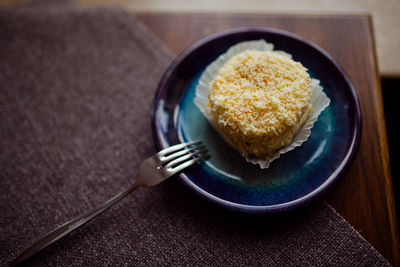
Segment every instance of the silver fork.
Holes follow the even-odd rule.
[[[48,246],[83,225],[90,221],[103,212],[121,200],[139,186],[150,187],[157,185],[171,176],[192,165],[199,161],[208,159],[210,156],[207,152],[204,145],[201,145],[201,141],[196,141],[175,145],[160,151],[151,157],[142,162],[139,168],[137,179],[129,188],[87,213],[79,216],[61,225],[48,233],[25,250],[10,264],[12,266],[20,263],[27,259]]]

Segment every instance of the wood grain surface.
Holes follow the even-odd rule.
[[[394,196],[390,166],[380,82],[378,74],[373,33],[369,16],[350,15],[342,16],[315,16],[227,14],[192,14],[156,13],[150,14],[140,13],[136,15],[173,51],[178,54],[196,41],[210,34],[231,28],[240,27],[273,27],[293,32],[319,45],[334,57],[344,69],[350,78],[357,91],[361,105],[363,121],[363,129],[360,149],[348,173],[324,196],[327,200],[336,210],[342,216],[386,258],[396,266],[400,266],[400,257],[398,232],[394,202]]]

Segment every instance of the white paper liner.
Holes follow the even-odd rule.
[[[278,150],[268,161],[266,160],[255,157],[245,157],[243,152],[235,146],[227,139],[224,136],[214,123],[207,109],[206,104],[208,97],[209,84],[216,75],[219,69],[231,58],[235,55],[246,50],[272,51],[292,59],[291,55],[283,51],[273,50],[273,44],[265,42],[264,40],[257,40],[255,41],[249,41],[241,42],[229,48],[228,51],[220,56],[206,68],[202,75],[196,88],[196,93],[193,101],[210,123],[219,133],[227,143],[240,153],[249,162],[259,165],[262,170],[269,167],[270,162],[278,158],[283,154],[288,152],[301,145],[307,140],[311,133],[311,129],[321,113],[330,104],[330,100],[323,91],[323,88],[319,85],[320,81],[312,78],[311,99],[311,110],[306,121],[293,138],[290,144]]]

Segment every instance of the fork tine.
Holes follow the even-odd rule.
[[[177,152],[175,152],[167,156],[161,156],[159,159],[158,165],[159,164],[163,164],[173,160],[189,153],[196,150],[200,150],[205,149],[205,146],[203,145],[197,145],[199,146],[195,146],[189,149],[188,148],[184,148],[184,149]]]
[[[171,170],[174,174],[192,165],[197,162],[202,161],[200,160],[205,160],[211,157],[210,156],[209,154],[208,154],[206,154],[204,155],[191,160],[187,161],[182,164],[179,165]]]
[[[194,145],[202,143],[202,141],[195,141],[191,142],[183,143],[175,145],[162,150],[157,153],[156,155],[161,157],[174,152],[177,151],[178,151],[186,147],[187,146]]]
[[[164,168],[174,168],[174,166],[184,162],[199,154],[203,154],[207,152],[207,150],[205,149],[196,152],[187,154],[169,162]]]

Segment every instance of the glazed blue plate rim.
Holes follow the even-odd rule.
[[[174,59],[164,73],[158,85],[155,95],[152,108],[151,124],[154,142],[157,149],[160,150],[165,148],[169,145],[162,144],[160,137],[161,132],[158,128],[156,121],[156,111],[161,99],[161,94],[166,88],[167,83],[176,69],[186,57],[210,41],[232,35],[249,32],[258,32],[267,34],[271,33],[285,36],[303,43],[312,48],[323,56],[327,58],[342,76],[347,84],[350,91],[355,110],[355,121],[351,143],[345,156],[339,165],[321,185],[309,193],[297,199],[288,202],[264,206],[243,204],[236,203],[219,198],[211,194],[195,184],[187,176],[183,170],[178,176],[180,181],[186,186],[205,199],[225,208],[232,210],[250,213],[273,213],[291,210],[305,205],[318,198],[330,188],[347,172],[357,153],[360,144],[362,127],[362,121],[360,104],[354,87],[343,69],[333,58],[330,54],[320,47],[312,42],[296,34],[279,29],[263,27],[242,27],[223,31],[208,36],[198,41],[184,51]]]

